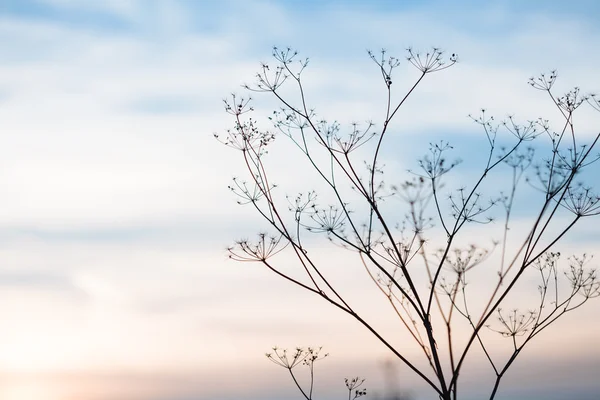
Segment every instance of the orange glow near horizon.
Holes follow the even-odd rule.
[[[58,387],[46,382],[34,378],[21,379],[15,380],[0,386],[0,399],[5,400],[65,400],[64,393]]]

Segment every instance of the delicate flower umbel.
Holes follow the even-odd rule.
[[[329,356],[329,352],[321,355],[320,353],[322,349],[322,347],[314,348],[316,347],[308,347],[304,352],[306,356],[303,361],[303,364],[308,366],[312,366],[315,362],[319,361]]]
[[[533,264],[534,268],[539,269],[537,270],[544,271],[550,269],[556,270],[558,261],[560,259],[561,253],[559,252],[547,252],[537,258]]]
[[[470,114],[467,116],[470,118],[476,123],[482,126],[483,129],[489,144],[492,149],[494,148],[496,141],[497,134],[498,128],[498,124],[496,124],[493,116],[488,116],[486,113],[486,109],[480,109],[480,115],[476,117]]]
[[[293,202],[291,197],[287,196],[286,197],[288,201],[288,210],[294,213],[294,218],[296,222],[300,222],[302,215],[308,207],[312,207],[317,197],[316,191],[310,191],[305,194],[299,193],[293,200]]]
[[[416,243],[418,246],[414,246],[416,235],[415,235],[412,240],[404,242],[399,242],[394,245],[389,244],[384,240],[375,241],[375,246],[379,247],[383,249],[388,260],[394,267],[394,270],[392,274],[395,278],[398,269],[409,264],[421,248],[423,244]],[[387,280],[384,286],[388,286]]]
[[[259,233],[257,243],[252,243],[245,239],[237,241],[234,246],[228,248],[229,258],[238,261],[264,262],[269,258],[284,250],[289,243],[287,241],[281,244],[282,236],[277,237],[273,236],[268,236],[264,233]]]
[[[274,67],[266,63],[261,63],[261,70],[256,75],[256,84],[252,87],[247,84],[243,85],[244,88],[256,92],[275,92],[291,77],[299,81],[302,72],[308,64],[308,58],[302,60],[298,60],[300,67],[296,72],[291,69],[291,65],[296,59],[298,52],[288,47],[282,50],[277,47],[273,47],[272,54],[278,64]]]
[[[557,74],[556,69],[547,74],[543,73],[538,77],[531,77],[528,82],[530,86],[536,89],[546,91],[550,91],[556,80]]]
[[[463,249],[457,248],[447,253],[444,259],[444,265],[459,275],[463,275],[468,271],[485,261],[491,252],[487,249],[479,248],[474,245],[470,245],[467,249]],[[440,258],[444,256],[444,249],[439,249],[437,255]]]
[[[600,214],[600,196],[593,194],[590,187],[584,187],[583,184],[577,184],[576,186],[567,188],[566,194],[561,202],[562,206],[574,214],[579,217],[591,216]]]
[[[438,178],[447,173],[461,162],[461,160],[456,160],[448,162],[444,155],[447,151],[452,149],[453,147],[446,142],[437,143],[430,143],[429,149],[430,155],[426,155],[422,159],[418,160],[419,165],[425,173],[425,177],[432,179]]]
[[[291,137],[291,130],[303,129],[308,127],[309,125],[308,119],[305,118],[297,113],[284,108],[279,109],[281,110],[274,110],[271,116],[268,117],[269,120],[273,122],[274,127],[278,129],[287,136]],[[308,115],[311,120],[315,115],[313,111]]]
[[[334,132],[330,135],[327,135],[328,144],[332,151],[343,154],[348,154],[362,146],[375,136],[378,134],[370,129],[374,126],[373,122],[367,122],[366,127],[361,129],[358,123],[354,122],[352,124],[352,131],[347,135],[342,136],[338,133],[339,129]],[[334,143],[337,147],[332,147]]]
[[[232,92],[231,99],[223,99],[224,106],[227,113],[235,116],[239,116],[249,112],[254,111],[254,108],[250,104],[253,98],[249,97],[245,98],[245,97],[238,98],[236,94]]]
[[[384,48],[380,52],[380,57],[376,57],[372,51],[368,50],[368,54],[371,59],[379,66],[382,76],[387,87],[390,88],[392,84],[392,71],[400,65],[400,61],[398,58],[391,56],[387,56],[387,52]]]
[[[241,180],[237,178],[233,178],[233,184],[228,186],[228,189],[238,197],[237,203],[240,205],[243,205],[251,203],[256,203],[264,196],[264,192],[261,190],[260,186],[255,183],[253,185],[249,185],[248,182]],[[273,185],[272,184],[271,189],[277,186]]]
[[[286,47],[285,49],[281,49],[274,45],[272,52],[273,57],[283,65],[289,65],[296,61],[300,64],[302,70],[308,65],[309,59],[307,58],[299,60],[296,60],[296,56],[298,55],[298,52],[290,47]]]
[[[296,386],[300,391],[305,399],[309,400],[313,399],[314,377],[314,363],[327,357],[329,354],[320,355],[321,347],[316,348],[310,347],[306,348],[298,347],[292,352],[288,352],[286,348],[282,350],[277,347],[273,347],[273,351],[265,354],[268,359],[275,364],[288,370]],[[297,366],[301,364],[307,366],[310,372],[310,381],[306,388],[300,384],[293,370]]]
[[[538,182],[533,181],[529,176],[526,180],[532,187],[546,194],[547,198],[552,198],[563,189],[570,175],[570,169],[560,156],[555,159],[547,159],[538,164],[534,165],[534,172]]]
[[[522,141],[530,141],[536,138],[540,133],[537,129],[538,125],[537,121],[530,121],[526,124],[523,125],[517,124],[512,116],[509,116],[507,121],[504,121],[502,124],[505,128],[519,140]]]
[[[234,128],[226,130],[226,135],[223,137],[215,133],[214,136],[220,142],[230,147],[244,152],[248,151],[259,157],[264,154],[266,146],[275,139],[275,135],[268,131],[263,131],[258,128],[256,121],[250,118],[242,122],[241,115],[254,110],[248,105],[251,99],[238,99],[234,93],[231,101],[224,100],[226,111],[236,117]]]
[[[343,210],[336,206],[331,205],[326,208],[320,209],[315,205],[313,205],[310,217],[315,224],[309,225],[304,225],[309,232],[318,233],[339,233],[343,231],[345,226],[346,216]]]
[[[272,348],[273,352],[265,354],[268,359],[275,364],[290,370],[296,366],[304,362],[309,355],[304,349],[299,347],[295,349],[294,353],[288,353],[287,349],[280,349],[276,346]]]
[[[600,282],[597,277],[595,268],[586,270],[585,266],[592,257],[584,254],[581,257],[573,256],[569,258],[570,268],[565,274],[571,285],[573,292],[576,292],[582,295],[587,299],[600,296]]]
[[[582,96],[580,93],[580,88],[576,87],[562,96],[557,99],[557,104],[561,110],[568,114],[573,113],[583,102],[587,100],[587,96]]]
[[[349,393],[348,394],[348,399],[353,400],[366,395],[368,390],[365,388],[359,388],[364,384],[365,380],[359,377],[355,377],[351,379],[345,378],[344,381]],[[354,390],[354,396],[352,396]]]
[[[522,336],[529,332],[531,328],[535,328],[535,324],[537,319],[537,312],[533,311],[529,311],[525,313],[518,313],[518,309],[514,309],[505,316],[502,313],[502,308],[497,308],[498,320],[503,327],[499,329],[494,329],[487,325],[488,328],[500,334],[505,337],[511,337]]]
[[[270,353],[265,354],[267,358],[275,364],[290,370],[300,364],[309,366],[329,356],[329,354],[320,355],[321,347],[316,348],[310,347],[306,348],[298,347],[292,352],[288,353],[288,349],[279,349],[276,345]]]
[[[410,205],[413,205],[417,203],[426,199],[430,198],[431,192],[431,186],[422,176],[418,176],[411,179],[412,180],[407,180],[400,185],[400,187],[394,185],[390,186],[394,193],[400,197]]]
[[[523,171],[529,168],[532,164],[535,153],[535,149],[532,147],[527,147],[524,151],[520,149],[515,150],[502,160],[503,162],[510,167],[519,171]]]
[[[272,69],[266,62],[261,65],[261,72],[256,73],[256,83],[254,88],[246,84],[242,86],[248,90],[260,92],[274,92],[290,77],[285,72],[285,67],[282,65],[278,65]]]
[[[587,96],[587,101],[595,110],[600,111],[600,96],[599,96],[596,94],[589,94],[591,95]]]
[[[477,192],[470,193],[463,188],[459,188],[456,194],[447,196],[450,202],[452,213],[451,212],[452,217],[461,223],[469,222],[472,223],[486,224],[493,222],[493,218],[490,216],[485,217],[484,214],[496,205],[502,199],[490,199],[485,205],[481,205],[480,202],[481,194]]]
[[[495,122],[494,116],[488,116],[486,108],[479,109],[480,115],[476,117],[470,113],[468,116],[471,120],[478,124],[484,126],[488,132],[496,133],[498,125]]]
[[[455,64],[458,60],[458,56],[453,52],[447,60],[444,59],[444,52],[438,48],[433,47],[429,52],[423,53],[416,52],[411,48],[407,48],[408,55],[407,60],[420,71],[424,74],[438,71],[446,69]]]

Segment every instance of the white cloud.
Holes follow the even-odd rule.
[[[134,18],[139,15],[139,12],[143,6],[143,2],[136,0],[91,0],[82,2],[78,0],[39,0],[40,3],[64,10],[82,10],[94,12],[101,11],[125,17]]]

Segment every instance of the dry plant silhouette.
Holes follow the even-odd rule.
[[[315,362],[319,361],[329,356],[329,353],[321,355],[322,347],[317,348],[311,347],[304,348],[300,347],[295,348],[293,352],[290,352],[286,349],[281,349],[277,347],[273,347],[272,352],[266,353],[266,357],[272,362],[288,371],[296,387],[305,399],[310,400],[314,399],[313,395],[315,379]],[[399,389],[398,384],[397,372],[394,364],[392,360],[386,360],[382,365],[384,372],[386,383],[386,394],[381,398],[376,392],[373,399],[392,400],[411,400],[412,397]],[[360,397],[367,395],[367,390],[364,386],[365,379],[357,376],[350,378],[344,378],[344,383],[346,387],[348,400],[354,400]],[[303,366],[308,368],[308,383],[303,387],[298,378],[295,368],[299,366]]]
[[[449,161],[450,144],[444,142],[430,144],[429,153],[418,161],[420,170],[406,172],[404,179],[394,170],[390,180],[399,183],[387,184],[380,157],[393,125],[407,99],[432,74],[441,73],[455,64],[458,58],[435,48],[424,54],[409,49],[405,63],[418,69],[418,77],[401,96],[396,97],[393,77],[401,61],[384,51],[368,54],[381,75],[386,107],[382,123],[350,124],[346,134],[340,124],[320,118],[307,102],[307,90],[301,78],[309,62],[291,49],[273,48],[274,63],[261,65],[255,85],[244,85],[248,91],[271,94],[282,106],[270,115],[274,130],[264,130],[252,116],[251,98],[232,95],[225,103],[225,110],[234,118],[234,127],[216,139],[238,151],[247,169],[247,180],[236,178],[230,188],[240,203],[253,208],[269,225],[271,233],[260,233],[256,241],[240,240],[228,249],[232,260],[260,263],[285,280],[314,294],[355,319],[444,400],[458,400],[460,377],[468,355],[480,350],[494,376],[488,398],[496,397],[501,380],[528,343],[560,317],[600,295],[600,284],[586,254],[564,258],[554,247],[583,219],[600,214],[600,198],[581,181],[599,156],[592,152],[600,137],[600,133],[586,142],[576,133],[575,116],[583,106],[600,111],[600,101],[595,95],[583,95],[578,87],[559,97],[553,89],[557,76],[556,71],[529,80],[530,86],[545,95],[563,122],[553,131],[548,120],[540,119],[520,124],[512,116],[497,124],[484,110],[472,119],[484,133],[488,149],[477,149],[486,156],[472,184],[452,190],[445,188],[444,182],[461,161]],[[407,357],[407,342],[396,346],[389,335],[375,328],[370,321],[382,309],[358,313],[341,286],[328,279],[327,264],[321,264],[311,249],[316,240],[307,236],[321,237],[356,254],[356,263],[389,303],[392,318],[398,318],[426,363]],[[288,198],[272,180],[266,154],[279,135],[291,141],[306,162],[302,167],[312,168],[325,188],[322,194],[311,190]],[[296,384],[306,399],[311,399],[313,366],[320,357],[315,349],[299,349],[292,355],[276,350],[268,359],[290,370],[301,362],[310,366],[311,383],[308,389]],[[515,288],[527,287],[537,274],[537,299],[525,308],[514,309],[506,305]],[[471,244],[473,227],[490,229],[490,239],[494,239],[489,247]],[[358,378],[346,382],[351,396],[362,397]],[[509,340],[503,354],[492,337],[497,333]],[[391,199],[401,199],[405,210],[387,205]],[[518,229],[511,229],[517,210],[520,214]],[[486,201],[482,190],[496,190]],[[498,238],[493,238],[492,227],[498,229]],[[291,270],[292,255],[298,270]],[[522,219],[528,219],[528,227],[524,229]],[[523,190],[528,191],[525,197],[517,195]],[[330,200],[320,203],[321,196]]]
[[[267,358],[278,366],[282,367],[288,371],[295,385],[306,400],[313,400],[313,394],[315,375],[314,363],[328,357],[329,354],[320,355],[322,348],[312,348],[314,347],[303,348],[299,347],[295,349],[293,353],[288,353],[287,349],[281,349],[274,347],[272,353],[266,353]],[[365,380],[359,377],[349,378],[345,378],[345,385],[348,392],[348,399],[353,400],[366,395],[367,391],[362,386]],[[300,365],[308,367],[309,375],[309,382],[306,388],[301,385],[293,369]]]

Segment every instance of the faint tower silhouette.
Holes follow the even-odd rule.
[[[382,398],[376,393],[374,397],[375,400],[410,400],[413,398],[410,394],[403,391],[400,387],[400,380],[398,372],[398,367],[392,360],[388,359],[381,363],[384,376],[384,394]]]

